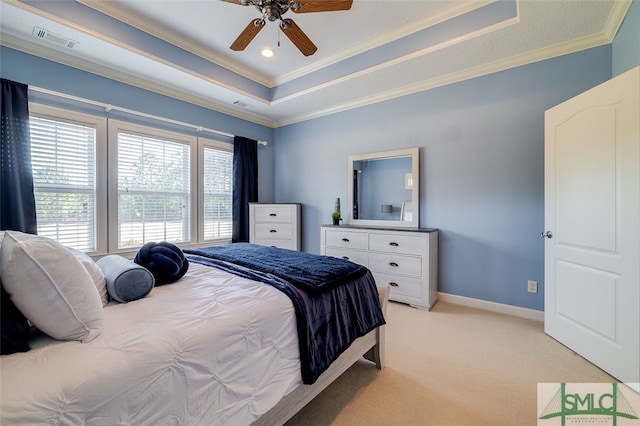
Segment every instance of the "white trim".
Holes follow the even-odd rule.
[[[439,292],[438,295],[438,299],[443,302],[479,309],[518,317],[543,322],[544,320],[544,312],[532,309],[520,307],[472,298],[450,294]]]

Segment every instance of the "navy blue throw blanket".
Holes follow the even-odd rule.
[[[290,299],[295,309],[300,353],[302,381],[306,384],[313,384],[335,359],[347,349],[355,339],[364,335],[377,327],[385,324],[374,279],[370,271],[366,268],[361,276],[331,287],[323,286],[324,291],[309,293],[279,276],[226,261],[199,255],[187,254],[189,261],[214,267],[245,278],[271,285],[286,294]],[[318,256],[299,252],[298,262],[304,263],[315,260]],[[185,250],[185,253],[196,253],[204,250]],[[263,264],[261,269],[268,269],[268,264]],[[253,246],[245,243],[235,243],[245,246]],[[284,253],[290,250],[274,249]]]
[[[249,268],[257,271],[269,273],[286,280],[297,287],[310,293],[317,293],[345,283],[363,276],[367,271],[366,267],[339,258],[317,255],[291,250],[245,243],[235,243],[230,245],[216,246],[193,250],[185,250],[185,253],[195,254],[229,262]]]

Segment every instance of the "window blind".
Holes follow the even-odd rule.
[[[63,121],[31,116],[30,120],[32,167],[37,220],[38,224],[37,231],[39,235],[55,239],[62,244],[83,251],[96,251],[96,129],[92,127]]]
[[[118,137],[118,248],[127,248],[140,246],[149,241],[167,241],[175,243],[188,242],[190,238],[190,175],[191,171],[190,158],[190,146],[182,143],[162,139],[147,135],[119,132]]]
[[[232,152],[210,147],[204,147],[203,166],[203,178],[204,200],[203,212],[204,218],[204,240],[231,238],[232,232],[232,180],[233,154]]]

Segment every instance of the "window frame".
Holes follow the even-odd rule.
[[[100,116],[33,102],[29,102],[29,115],[44,119],[95,128],[96,135],[95,168],[96,189],[95,194],[95,250],[86,252],[90,255],[99,255],[107,253],[108,249],[107,210],[108,169],[107,162],[107,119]]]
[[[114,119],[109,119],[108,126],[108,154],[107,161],[109,166],[108,195],[109,207],[108,211],[109,241],[108,245],[109,253],[123,254],[128,253],[135,253],[139,248],[126,247],[122,249],[118,247],[118,176],[118,134],[124,132],[186,145],[190,147],[190,169],[189,173],[190,187],[190,219],[189,240],[178,244],[184,246],[196,244],[198,240],[199,217],[197,193],[199,187],[197,177],[197,138],[194,136]]]

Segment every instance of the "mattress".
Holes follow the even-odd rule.
[[[9,425],[229,425],[250,424],[301,383],[300,362],[294,308],[287,296],[275,288],[199,264],[191,264],[188,274],[176,283],[154,288],[147,298],[125,304],[112,303],[105,308],[104,328],[101,334],[89,343],[55,341],[42,334],[31,341],[32,351],[0,357],[0,423]]]

